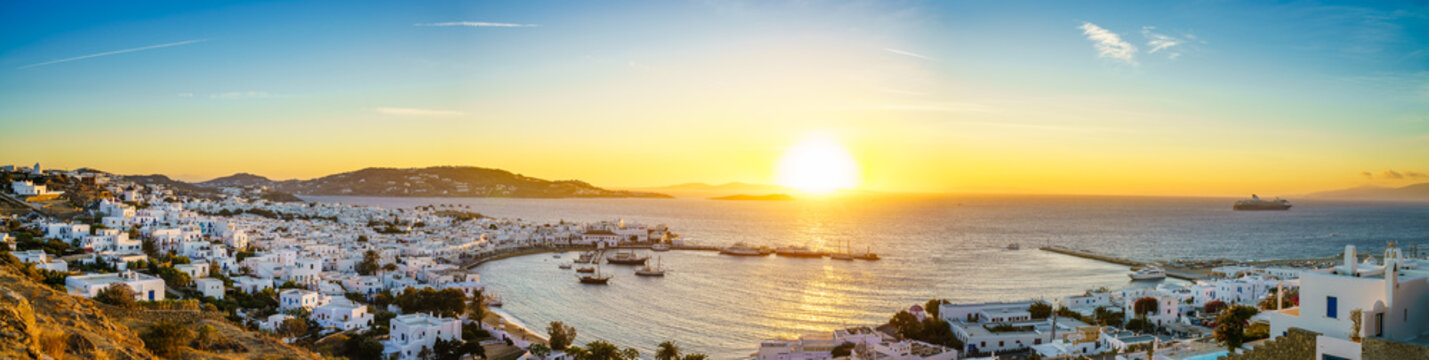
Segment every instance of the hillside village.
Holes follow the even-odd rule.
[[[94,299],[96,309],[139,331],[146,350],[161,357],[243,357],[269,351],[363,359],[417,359],[504,358],[582,360],[593,358],[555,333],[543,335],[512,325],[487,310],[501,302],[469,267],[483,260],[555,249],[590,249],[680,241],[666,226],[611,221],[545,224],[483,216],[461,205],[436,205],[399,209],[265,200],[259,184],[230,184],[211,197],[192,197],[160,184],[127,182],[100,172],[43,170],[37,166],[5,169],[7,202],[32,203],[55,201],[66,194],[45,184],[88,184],[91,201],[64,220],[40,211],[6,215],[0,238],[0,257],[11,269],[4,272],[71,297]],[[934,300],[898,312],[887,322],[752,344],[751,358],[760,360],[1056,358],[1179,359],[1292,359],[1296,358],[1355,359],[1424,358],[1429,350],[1429,261],[1391,245],[1377,257],[1346,246],[1342,261],[1273,267],[1226,264],[1214,268],[1210,279],[1117,289],[1093,289],[1081,294],[1048,294],[1052,300],[965,304]],[[88,340],[82,353],[62,345],[32,350],[30,355],[94,354],[103,348]],[[186,321],[155,320],[153,314],[190,314]],[[621,354],[614,345],[599,341],[587,345]],[[634,359],[635,355],[612,355],[611,359]],[[20,298],[14,287],[3,297]]]

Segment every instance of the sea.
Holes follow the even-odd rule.
[[[710,251],[677,251],[649,253],[669,271],[664,278],[636,277],[631,266],[603,265],[602,271],[615,276],[607,287],[578,284],[574,272],[557,266],[575,258],[576,253],[531,255],[488,262],[475,269],[489,288],[504,299],[500,311],[540,333],[553,320],[576,327],[578,344],[600,339],[640,350],[647,358],[661,341],[673,340],[683,351],[705,353],[716,359],[748,358],[762,340],[824,332],[844,327],[883,324],[897,311],[938,298],[958,303],[1052,299],[1102,287],[1156,286],[1152,283],[1129,281],[1127,267],[1037,250],[1040,246],[1059,245],[1144,260],[1171,259],[1267,260],[1331,256],[1354,244],[1363,252],[1379,250],[1392,242],[1404,247],[1422,243],[1429,254],[1429,204],[1302,200],[1289,211],[1232,211],[1232,198],[994,195],[897,196],[887,195],[777,201],[725,201],[701,199],[556,199],[303,197],[313,201],[399,208],[438,204],[460,204],[484,215],[540,222],[620,220],[642,224],[664,224],[688,243],[722,246],[740,242],[758,245],[806,245],[818,249],[845,247],[879,253],[882,261],[845,261],[772,257],[749,258],[722,256]],[[1015,242],[1022,250],[1008,250]]]

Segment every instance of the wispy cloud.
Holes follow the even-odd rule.
[[[272,97],[269,93],[262,91],[235,91],[233,92],[217,93],[208,95],[210,99],[220,99],[225,100],[242,99],[265,98]]]
[[[1367,179],[1373,179],[1374,175],[1369,171],[1362,171],[1360,175]]]
[[[1146,53],[1153,54],[1164,50],[1168,58],[1175,59],[1181,55],[1180,49],[1172,49],[1186,42],[1182,39],[1154,32],[1155,26],[1144,26],[1142,29],[1142,34],[1147,40],[1147,45],[1150,49]]]
[[[896,49],[889,48],[885,48],[884,50],[891,53],[912,57],[918,58],[931,61],[936,61],[936,59],[916,53],[908,51]]]
[[[193,44],[207,41],[207,39],[197,39],[161,44],[104,52],[67,58],[27,65],[18,67],[18,69],[26,69],[41,66],[68,62],[92,58],[128,53],[155,49],[178,46]]]
[[[1381,173],[1381,177],[1388,179],[1403,179],[1404,175],[1396,171],[1390,170],[1386,170]]]
[[[465,115],[465,112],[446,110],[423,109],[417,108],[380,107],[375,109],[379,113],[388,115],[405,116],[431,116],[435,117],[448,116],[456,116]]]
[[[422,23],[414,24],[414,26],[431,27],[493,27],[506,28],[529,27],[537,27],[540,25],[534,24],[502,23],[500,22],[484,22],[461,21],[457,22]]]
[[[1099,57],[1116,59],[1133,65],[1137,64],[1134,58],[1137,48],[1133,45],[1125,41],[1117,34],[1089,22],[1085,22],[1079,27],[1087,38],[1095,43],[1094,45],[1098,52]]]
[[[1429,175],[1422,173],[1414,171],[1406,171],[1405,174],[1408,178],[1414,179],[1429,178]]]

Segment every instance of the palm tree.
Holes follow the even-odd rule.
[[[655,357],[658,360],[678,360],[680,359],[678,346],[671,341],[666,341],[659,344]]]
[[[479,323],[484,320],[486,300],[484,294],[484,290],[480,289],[476,289],[473,297],[468,302],[467,309],[472,318]]]

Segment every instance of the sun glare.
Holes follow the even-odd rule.
[[[781,185],[813,193],[827,193],[835,190],[852,188],[858,183],[858,170],[856,162],[846,149],[834,138],[827,136],[812,136],[801,141],[788,149],[780,161],[778,167],[778,181]]]

